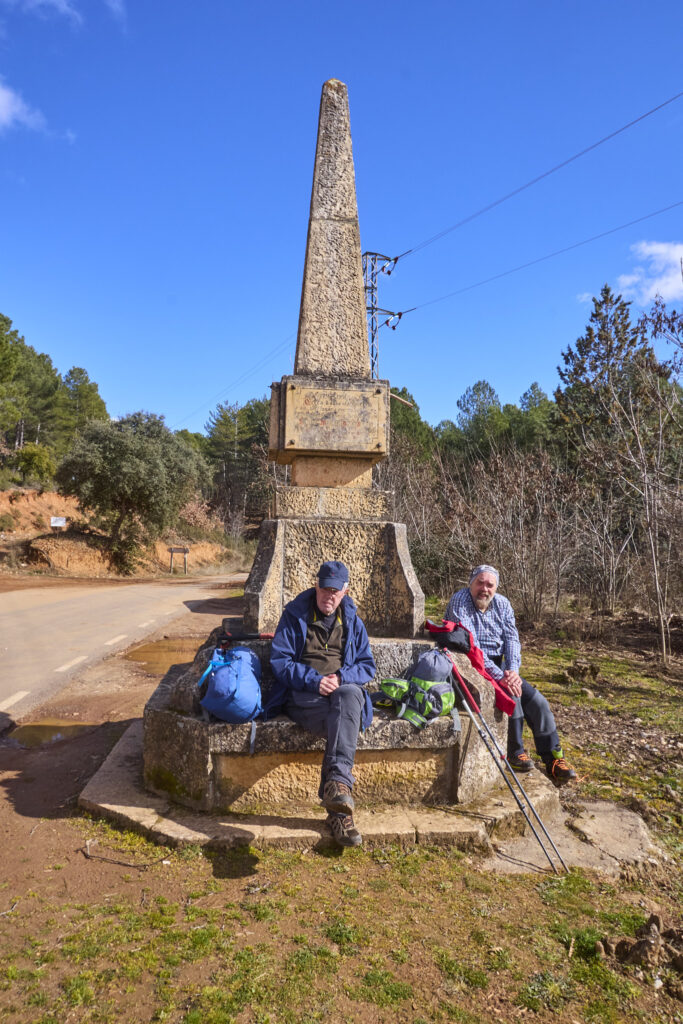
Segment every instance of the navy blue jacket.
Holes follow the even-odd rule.
[[[264,710],[265,717],[270,718],[282,711],[286,703],[288,689],[302,690],[318,693],[321,673],[300,661],[304,651],[307,629],[307,622],[315,589],[311,588],[300,594],[285,607],[272,642],[271,657],[271,666],[275,679],[275,685]],[[339,673],[341,685],[353,684],[361,686],[371,680],[376,674],[376,667],[371,652],[366,628],[357,614],[355,603],[345,594],[339,606],[343,621],[345,641],[342,664]],[[363,730],[372,722],[372,704],[367,690],[361,724]]]

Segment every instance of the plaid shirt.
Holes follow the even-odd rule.
[[[473,601],[468,588],[463,588],[451,596],[444,618],[448,621],[460,622],[472,632],[476,644],[484,652],[486,669],[494,679],[499,680],[503,677],[503,671],[491,661],[491,657],[504,656],[505,668],[519,672],[521,665],[521,645],[512,607],[507,598],[495,594],[486,612],[479,611]]]

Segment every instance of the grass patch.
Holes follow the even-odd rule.
[[[362,935],[361,930],[357,927],[340,918],[335,918],[323,927],[323,931],[326,937],[337,945],[341,953],[349,953],[355,951],[362,943]]]
[[[520,990],[516,1000],[519,1005],[527,1009],[537,1012],[543,1009],[555,1010],[560,1008],[574,996],[574,989],[568,979],[548,971],[544,971],[534,975]]]
[[[565,911],[584,912],[588,898],[593,894],[594,886],[580,870],[572,870],[569,874],[554,876],[540,884],[538,888],[541,899],[546,905]]]
[[[33,882],[34,896],[25,891],[15,913],[0,919],[0,1018],[12,1020],[95,1022],[144,1019],[156,1022],[218,1024],[239,1020],[277,1024],[307,1024],[328,1020],[458,1021],[465,1024],[515,1020],[521,1011],[605,1024],[673,1019],[669,996],[594,957],[596,937],[632,935],[645,919],[627,884],[611,884],[576,870],[566,877],[498,876],[478,872],[475,858],[465,859],[444,848],[388,846],[335,857],[294,851],[215,850],[208,856],[169,851],[170,865],[160,865],[165,852],[136,835],[79,820],[66,826],[99,838],[105,851],[120,849],[120,860],[144,861],[148,866],[126,883],[127,868],[111,865],[99,895],[70,901],[55,890],[54,874]],[[667,921],[675,918],[675,890],[645,875],[637,885],[648,898],[657,900]],[[103,871],[102,866],[85,861],[85,871]],[[55,853],[45,863],[65,858]]]
[[[91,983],[93,976],[91,972],[85,972],[66,979],[62,982],[62,987],[65,993],[67,1001],[70,1006],[81,1006],[91,1004],[95,998],[95,993]]]
[[[638,929],[646,923],[648,916],[638,909],[629,906],[613,910],[603,910],[599,912],[598,918],[605,928],[611,930],[620,935],[634,937]]]
[[[573,647],[561,647],[541,653],[524,650],[524,674],[533,682],[540,685],[545,695],[553,702],[570,706],[580,703],[613,714],[629,714],[639,717],[646,726],[656,726],[668,732],[680,732],[680,716],[679,687],[659,673],[653,673],[651,668],[631,659],[596,655],[589,658]],[[571,678],[571,669],[578,657],[597,667],[598,679],[577,679],[570,684],[558,681],[558,672],[565,669]],[[585,696],[581,691],[586,686],[595,694],[592,699]]]
[[[461,983],[465,986],[474,989],[484,989],[488,987],[489,980],[486,971],[480,968],[469,966],[454,959],[447,950],[437,949],[434,956],[434,961],[444,976]]]
[[[413,996],[412,985],[400,981],[389,971],[378,969],[372,969],[363,976],[362,984],[353,992],[353,996],[360,1001],[370,1002],[380,1007],[393,1006]]]

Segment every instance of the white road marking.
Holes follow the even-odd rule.
[[[110,646],[127,637],[127,634],[121,634],[109,640],[104,643],[105,646]]]
[[[5,711],[17,703],[30,693],[30,691],[17,691],[17,692],[0,704],[0,711]]]
[[[55,672],[63,672],[74,666],[87,659],[86,655],[83,656],[80,656],[65,664],[56,669],[55,668]]]

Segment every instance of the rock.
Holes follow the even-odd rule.
[[[671,997],[683,1002],[683,982],[673,980],[669,979],[666,986],[667,992]]]
[[[683,807],[683,802],[677,793],[673,790],[671,786],[667,784],[663,786],[663,790],[672,802],[678,807]]]
[[[615,950],[616,958],[621,962],[625,962],[630,954],[636,943],[632,940],[627,938],[623,938],[616,943]]]
[[[582,687],[580,690],[580,693],[590,699],[594,699],[595,695],[593,691],[586,687]]]
[[[663,930],[663,922],[660,914],[652,912],[647,922],[637,933],[639,936],[646,935],[654,929],[659,934],[661,934]]]
[[[628,799],[627,804],[629,809],[639,814],[644,821],[649,824],[657,822],[659,818],[658,814],[648,803],[637,797],[633,796]]]
[[[662,941],[660,935],[655,929],[646,937],[637,940],[631,948],[626,957],[624,962],[630,964],[634,964],[652,967],[656,966],[659,961],[662,948]]]
[[[673,950],[669,947],[667,950],[669,957],[669,963],[673,970],[680,974],[683,974],[683,953]]]
[[[615,943],[609,938],[605,937],[602,941],[603,948],[606,954],[610,956],[615,956]]]

